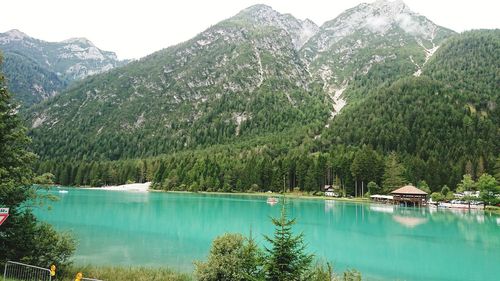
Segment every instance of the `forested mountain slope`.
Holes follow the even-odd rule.
[[[334,19],[323,24],[318,33],[307,42],[302,51],[302,57],[307,62],[309,69],[323,84],[323,88],[329,95],[335,103],[344,102],[338,98],[351,101],[361,98],[371,89],[383,83],[388,83],[413,74],[420,75],[422,68],[444,40],[455,33],[448,29],[439,26],[423,16],[415,13],[402,1],[376,1],[369,4],[364,3],[346,11]]]
[[[29,106],[55,95],[65,89],[69,82],[82,79],[90,75],[101,73],[126,63],[125,61],[119,61],[114,53],[101,50],[88,40],[84,38],[73,38],[60,42],[48,42],[33,38],[18,30],[12,30],[0,34],[0,49],[4,57],[3,72],[6,76],[9,89],[17,100],[25,106]]]
[[[201,33],[189,41],[167,48],[126,66],[81,81],[66,92],[32,108],[28,120],[35,150],[40,155],[39,172],[52,171],[62,184],[93,185],[154,180],[155,186],[168,189],[219,190],[279,190],[285,177],[287,187],[314,190],[327,183],[341,184],[353,193],[354,182],[382,182],[386,159],[390,153],[403,163],[405,181],[415,183],[425,179],[435,191],[444,184],[455,185],[464,172],[478,175],[493,168],[493,160],[499,155],[498,102],[498,31],[474,31],[458,35],[412,12],[402,2],[378,1],[371,4],[359,5],[320,27],[307,20],[303,21],[279,13],[264,5],[253,6]]]
[[[361,102],[348,106],[332,123],[331,128],[324,133],[321,141],[325,148],[340,144],[357,146],[367,144],[386,153],[393,151],[403,154],[411,155],[411,165],[425,167],[428,172],[421,170],[423,178],[426,172],[433,175],[434,179],[429,179],[429,183],[457,182],[467,168],[472,175],[479,175],[485,171],[492,169],[500,148],[499,108],[500,102],[500,64],[500,30],[472,31],[456,36],[445,42],[425,67],[421,77],[404,78],[390,85],[378,88]]]
[[[308,73],[298,54],[299,42],[297,38],[303,38],[314,28],[309,21],[300,21],[288,15],[282,15],[266,6],[258,5],[244,10],[236,16],[213,26],[187,42],[162,50],[142,59],[103,75],[92,77],[78,84],[67,92],[35,108],[32,114],[32,135],[38,152],[43,157],[61,157],[101,159],[117,159],[125,157],[146,157],[177,150],[197,148],[264,133],[277,132],[328,118],[328,109],[323,106],[325,97]]]
[[[289,135],[278,135],[252,143],[242,143],[238,146],[226,146],[175,154],[153,160],[150,164],[153,171],[152,178],[158,188],[190,190],[268,190],[279,191],[284,185],[288,188],[298,187],[306,191],[318,191],[325,184],[336,184],[344,186],[348,194],[356,194],[354,182],[358,181],[358,195],[361,190],[361,180],[365,185],[371,180],[382,186],[388,163],[392,158],[401,163],[401,178],[406,182],[428,185],[432,191],[440,190],[443,185],[455,186],[466,172],[476,178],[486,171],[491,173],[500,156],[500,137],[498,104],[500,94],[498,90],[499,50],[500,35],[497,29],[467,32],[453,37],[446,41],[424,68],[421,76],[410,75],[391,83],[384,83],[348,105],[333,120],[328,128],[311,126],[305,131],[296,131]],[[461,81],[469,81],[465,86]]]
[[[233,17],[217,24],[188,41],[153,54],[127,66],[99,76],[92,77],[77,85],[65,93],[35,108],[30,114],[35,150],[44,158],[108,159],[112,160],[128,157],[148,157],[179,150],[206,147],[210,145],[231,142],[264,134],[281,132],[294,128],[316,124],[326,124],[340,109],[342,90],[337,90],[362,77],[380,77],[370,80],[370,85],[376,85],[419,70],[411,60],[422,61],[427,51],[416,42],[424,44],[438,43],[452,32],[416,15],[400,2],[380,1],[371,4],[363,4],[343,14],[319,28],[309,20],[299,20],[288,14],[281,14],[264,5],[251,6]],[[374,30],[372,25],[375,17],[386,21],[387,27]],[[341,82],[331,79],[340,75],[340,63],[345,71]],[[364,42],[359,46],[350,46],[353,41]],[[346,95],[360,88],[353,87],[346,91]],[[400,72],[400,65],[404,65],[406,72]],[[402,29],[409,24],[414,29]]]
[[[67,87],[68,82],[62,77],[40,65],[37,61],[20,54],[12,52],[6,52],[3,56],[3,72],[7,79],[9,90],[13,93],[15,100],[24,105],[25,106],[29,106],[55,95]]]

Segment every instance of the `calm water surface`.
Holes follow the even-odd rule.
[[[337,272],[351,267],[361,271],[365,280],[499,280],[500,272],[500,216],[478,213],[441,211],[431,211],[425,209],[400,208],[384,205],[357,204],[333,201],[289,199],[289,215],[297,219],[296,231],[304,233],[309,249],[318,259],[332,261]],[[269,206],[265,197],[167,193],[140,193],[94,190],[70,189],[68,194],[60,194],[55,190],[49,192],[60,195],[61,201],[51,203],[52,210],[42,209],[35,210],[37,217],[54,225],[61,230],[72,230],[79,242],[75,258],[75,263],[84,264],[168,266],[183,271],[189,271],[193,269],[192,261],[206,258],[212,239],[226,232],[252,233],[262,243],[262,234],[272,235],[273,229],[269,216],[279,216],[280,205]]]

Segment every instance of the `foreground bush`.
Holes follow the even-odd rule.
[[[225,234],[218,237],[213,241],[208,258],[206,262],[195,262],[195,274],[198,281],[210,281],[214,280],[221,281],[244,281],[262,277],[262,251],[256,245],[252,239],[248,239],[240,234]]]

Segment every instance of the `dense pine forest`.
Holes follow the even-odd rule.
[[[273,100],[281,96],[271,94],[258,96],[265,99],[249,103],[263,116],[252,120],[262,126],[281,126],[277,133],[267,134],[252,128],[252,123],[244,123],[241,129],[251,132],[235,140],[223,141],[226,135],[234,134],[235,127],[227,127],[221,119],[219,128],[207,127],[192,127],[190,138],[196,139],[197,147],[184,147],[152,139],[146,146],[136,146],[134,139],[142,139],[142,134],[130,139],[108,139],[109,146],[87,148],[100,155],[100,149],[109,151],[110,155],[101,159],[85,155],[76,158],[89,160],[72,160],[72,151],[62,145],[50,149],[58,149],[57,155],[64,155],[53,161],[44,156],[37,166],[37,173],[53,172],[58,183],[65,185],[103,185],[153,181],[155,188],[170,190],[211,191],[278,191],[285,187],[291,190],[295,188],[305,191],[320,191],[325,184],[334,184],[344,188],[347,194],[356,194],[371,181],[382,187],[389,160],[402,167],[401,176],[405,183],[426,183],[432,191],[440,190],[443,185],[454,187],[460,182],[463,174],[471,174],[474,179],[486,172],[494,174],[499,165],[500,116],[499,67],[500,32],[496,30],[467,32],[447,40],[426,65],[420,77],[409,76],[393,82],[380,83],[368,91],[364,88],[362,97],[352,98],[346,107],[326,128],[321,107],[286,109],[272,106]],[[149,157],[161,146],[167,146],[170,153]],[[119,149],[124,159],[113,161],[113,149]],[[380,69],[389,72],[398,70]],[[229,105],[221,102],[220,107]]]

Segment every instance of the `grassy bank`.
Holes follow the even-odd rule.
[[[486,206],[485,211],[497,214],[500,214],[500,207],[494,206]]]
[[[82,272],[84,277],[88,278],[92,278],[109,281],[189,281],[194,280],[191,275],[177,272],[167,268],[139,267],[122,267],[106,266],[102,267],[98,266],[84,266],[82,267],[74,266],[68,269],[67,269],[65,273],[61,273],[61,276],[56,280],[65,281],[74,281],[77,272]]]

